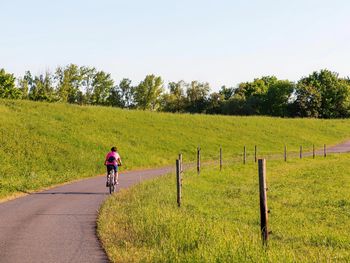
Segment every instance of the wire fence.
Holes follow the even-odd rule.
[[[288,151],[287,145],[285,145],[280,153],[275,153],[259,152],[259,148],[256,144],[253,150],[248,151],[247,146],[242,146],[242,155],[229,158],[226,158],[225,165],[231,165],[235,163],[241,163],[245,165],[249,162],[257,163],[257,169],[259,177],[260,222],[260,228],[263,245],[266,246],[267,244],[269,234],[268,227],[268,215],[269,211],[267,205],[267,189],[268,191],[266,180],[266,160],[283,160],[286,162],[292,159],[302,159],[306,157],[312,157],[313,160],[318,156],[325,158],[330,154],[337,154],[350,152],[350,143],[346,143],[341,145],[331,147],[327,150],[327,145],[325,144],[318,148],[314,145],[307,147],[299,146],[299,151]],[[204,162],[201,161],[202,155],[200,146],[197,149],[197,154],[196,152],[197,159],[195,163],[191,163],[183,164],[183,157],[181,153],[176,161],[176,173],[177,201],[178,207],[181,207],[182,191],[184,168],[192,168],[196,167],[197,174],[200,175],[202,165],[203,166],[207,166],[218,165],[220,171],[222,170],[224,161],[223,149],[220,145],[218,152],[218,159]]]

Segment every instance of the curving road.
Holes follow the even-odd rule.
[[[33,194],[0,204],[0,263],[35,262],[56,262],[109,262],[96,236],[96,220],[99,207],[108,194],[105,185],[105,177],[101,176],[54,188],[50,190]],[[158,169],[128,172],[120,176],[120,188],[127,188],[143,180],[171,172],[173,168],[163,168]]]
[[[104,177],[101,176],[58,187],[46,191],[33,194],[0,204],[0,263],[34,262],[109,262],[96,236],[96,222],[99,206],[108,195]],[[120,188],[127,188],[143,180],[148,179],[171,172],[172,168],[166,168],[128,172],[120,176]],[[350,148],[350,141],[327,149],[327,153],[349,152]]]

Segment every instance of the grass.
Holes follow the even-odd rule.
[[[319,157],[314,160],[310,158],[290,160],[286,163],[279,160],[267,160],[268,207],[272,211],[269,215],[269,228],[272,232],[266,251],[262,248],[260,234],[258,181],[257,166],[250,162],[246,165],[240,164],[226,165],[221,173],[216,166],[206,167],[198,177],[195,171],[186,171],[184,175],[182,208],[178,208],[176,202],[176,187],[174,174],[146,182],[128,190],[124,190],[106,201],[100,210],[98,222],[98,232],[107,253],[112,262],[350,262],[350,256],[350,168],[349,170],[350,154],[329,156],[325,159]]]
[[[240,156],[243,148],[246,144],[250,158],[255,145],[258,145],[260,153],[282,153],[283,144],[287,144],[289,150],[297,152],[299,145],[303,144],[306,152],[314,143],[320,148],[325,143],[329,145],[349,139],[350,120],[282,119],[284,118],[214,116],[144,112],[102,107],[85,107],[73,105],[45,103],[26,101],[0,100],[0,199],[22,192],[28,192],[63,183],[104,173],[104,156],[111,146],[117,145],[124,164],[123,169],[147,168],[171,165],[180,150],[186,157],[185,162],[194,161],[196,148],[199,144],[202,149],[202,157],[208,161],[218,156],[219,146],[223,147],[224,156]]]

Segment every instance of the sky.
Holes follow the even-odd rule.
[[[124,78],[130,78],[135,85],[148,74],[160,75],[165,82],[184,80],[188,82],[196,80],[210,83],[212,90],[218,90],[222,85],[231,86],[263,76],[274,75],[281,79],[297,80],[317,70],[326,68],[339,73],[343,77],[350,76],[350,1],[344,0],[288,0],[248,0],[244,1],[230,0],[171,0],[124,1],[114,0],[62,0],[58,1],[36,0],[0,0],[0,68],[21,77],[27,69],[34,74],[41,74],[48,70],[53,72],[57,66],[63,66],[73,63],[82,66],[92,66],[110,73],[116,82]]]

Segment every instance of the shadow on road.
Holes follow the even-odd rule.
[[[39,193],[35,193],[35,195],[110,195],[106,192],[41,192]]]
[[[70,213],[52,213],[48,214],[37,214],[35,215],[42,216],[85,216],[83,217],[88,216],[92,216],[96,217],[97,214],[95,213],[91,214],[93,213],[76,213],[78,214]]]

